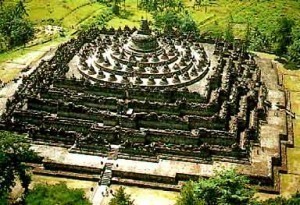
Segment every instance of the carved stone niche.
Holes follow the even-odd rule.
[[[155,85],[156,83],[153,76],[150,76],[147,83],[149,85]]]
[[[138,72],[146,72],[146,70],[144,66],[142,65],[138,65]]]
[[[104,79],[105,77],[104,72],[101,70],[99,70],[97,77],[97,79]]]
[[[141,62],[148,62],[148,56],[147,55],[143,55],[141,59]]]
[[[170,56],[175,56],[175,52],[174,49],[171,48],[168,52],[167,55]]]
[[[80,61],[81,70],[87,70],[88,69],[88,65],[85,60],[84,61]]]
[[[96,73],[96,72],[93,66],[91,64],[89,67],[88,74],[91,75],[95,75]]]
[[[183,79],[187,81],[188,80],[190,80],[190,76],[188,72],[185,72],[183,75]]]
[[[126,84],[128,84],[130,82],[127,76],[128,75],[124,75],[122,79],[121,83]]]
[[[181,82],[179,76],[176,74],[174,74],[172,80],[173,83],[176,84],[180,83]]]
[[[117,61],[115,61],[115,64],[113,68],[115,70],[122,70],[122,68],[119,62]]]
[[[114,51],[118,51],[119,49],[119,44],[114,40],[112,47],[113,52]]]
[[[159,72],[156,66],[154,66],[150,68],[150,72],[153,73],[158,73]]]
[[[135,80],[135,84],[139,85],[143,83],[143,82],[139,76],[137,76]]]
[[[120,49],[119,48],[115,48],[113,54],[116,55],[120,55]]]
[[[194,67],[193,67],[190,73],[190,75],[194,77],[199,75],[198,74],[198,73],[196,68]]]
[[[179,63],[180,66],[186,66],[187,65],[185,59],[182,57]]]
[[[120,55],[120,59],[126,59],[125,51],[123,49]]]
[[[108,66],[106,67],[111,66],[111,64],[108,58],[105,58],[104,65],[104,66]]]
[[[160,85],[168,85],[168,82],[166,76],[163,76],[160,82]]]
[[[108,81],[113,82],[117,80],[116,76],[114,74],[110,73],[109,76],[109,77]]]
[[[151,59],[152,62],[159,62],[159,59],[157,55],[155,54],[154,54]]]
[[[133,65],[130,63],[128,63],[126,69],[127,72],[132,72],[133,70]]]
[[[168,65],[164,65],[163,70],[164,73],[169,73],[170,71],[170,69]]]
[[[96,57],[97,59],[97,63],[103,63],[104,62],[104,58],[102,54],[103,53],[98,53]]]
[[[169,59],[168,55],[164,49],[161,59],[166,60],[168,60]]]
[[[180,68],[180,67],[176,62],[173,67],[174,70],[179,70]]]

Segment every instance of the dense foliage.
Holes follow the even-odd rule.
[[[156,13],[154,16],[155,24],[156,26],[166,32],[174,30],[178,30],[184,32],[194,32],[198,31],[198,28],[195,22],[187,11],[181,12],[180,12],[173,10],[164,10],[166,11]]]
[[[274,53],[280,57],[284,57],[288,60],[295,63],[300,63],[300,57],[299,53],[300,49],[300,42],[299,25],[296,25],[294,21],[290,19],[285,16],[280,17],[282,18],[278,18],[276,23],[273,28],[267,31],[262,31],[257,27],[251,28],[250,40],[249,45],[250,43],[250,49],[253,50],[265,52],[270,52]]]
[[[30,177],[28,174],[28,167],[23,163],[25,162],[36,161],[38,158],[36,154],[31,150],[29,149],[29,145],[26,141],[25,137],[22,135],[17,135],[12,133],[6,132],[0,132],[0,188],[1,186],[0,193],[0,197],[1,201],[6,201],[8,195],[15,184],[17,176],[19,178],[22,185],[25,189],[25,194],[28,190],[28,188],[30,181]]]
[[[125,189],[122,187],[120,187],[116,192],[114,195],[114,196],[109,203],[109,205],[134,205],[134,201],[132,199],[131,201],[130,195],[125,193]]]
[[[225,170],[220,172],[217,172],[215,176],[208,179],[201,179],[197,182],[191,181],[185,184],[182,189],[179,197],[177,201],[176,205],[232,205],[240,204],[251,205],[296,205],[300,204],[300,194],[297,193],[288,199],[282,197],[278,197],[274,199],[270,199],[265,201],[258,201],[254,198],[255,190],[254,190],[248,186],[249,181],[246,177],[241,175],[237,174],[235,170]]]
[[[253,190],[247,186],[249,180],[244,176],[238,175],[235,170],[226,170],[226,171],[217,172],[216,176],[208,179],[201,179],[197,182],[190,182],[182,189],[181,194],[178,200],[177,205],[197,205],[201,204],[208,205],[225,204],[230,205],[243,204],[247,205],[252,203],[252,199],[254,194]]]
[[[300,194],[298,193],[295,194],[291,197],[287,199],[288,198],[278,197],[274,199],[270,199],[256,204],[261,205],[296,205],[300,204]]]
[[[16,5],[12,6],[4,6],[0,7],[0,39],[4,40],[7,43],[3,44],[0,44],[0,51],[2,51],[8,48],[11,48],[15,46],[23,45],[29,40],[33,37],[34,33],[33,25],[31,23],[26,17],[27,15],[25,4],[20,0]]]
[[[179,30],[184,32],[197,31],[198,27],[196,23],[188,11],[184,9],[184,4],[182,0],[166,0],[162,1],[158,0],[141,0],[139,6],[144,9],[152,13],[155,23],[156,27],[160,28],[167,32],[176,29],[174,30]]]
[[[288,47],[288,53],[289,59],[290,61],[295,63],[299,65],[300,65],[300,25],[296,26],[295,25],[292,29],[291,36],[291,42],[289,46]]]
[[[56,204],[63,205],[90,205],[89,201],[85,198],[84,193],[82,190],[78,189],[69,189],[64,183],[60,183],[60,184],[53,185],[41,184],[36,185],[33,190],[30,191],[26,197],[25,202],[26,205],[39,205],[43,204],[52,205],[58,205]]]

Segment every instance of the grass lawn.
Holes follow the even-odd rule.
[[[176,202],[176,200],[179,195],[179,193],[170,191],[166,191],[151,189],[135,187],[136,186],[122,186],[126,189],[125,190],[126,193],[131,195],[131,199],[133,199],[135,205],[174,205]],[[110,194],[109,197],[105,197],[101,205],[108,205],[109,201],[110,201],[112,196]],[[117,185],[111,185],[109,189],[111,189],[115,191],[121,186]]]
[[[98,184],[95,182],[87,181],[71,179],[55,177],[38,175],[33,175],[32,177],[32,181],[30,185],[30,188],[33,188],[35,184],[39,184],[39,183],[52,185],[55,184],[61,183],[62,182],[67,184],[68,188],[77,189],[83,189],[87,198],[88,198],[91,196],[92,192],[90,191],[91,187],[94,187]]]
[[[300,149],[300,119],[296,119],[294,122],[294,145],[295,147],[299,147]]]
[[[15,78],[20,73],[21,69],[19,68],[12,68],[8,69],[4,68],[5,69],[1,68],[0,69],[0,80],[3,82],[9,82]]]
[[[126,0],[125,4],[125,8],[123,4],[122,3],[121,11],[119,16],[115,16],[112,20],[109,21],[107,25],[110,27],[116,27],[114,28],[123,27],[126,25],[127,25],[130,27],[139,27],[141,19],[147,19],[153,22],[152,15],[144,10],[137,8],[137,0]]]
[[[188,6],[194,19],[198,22],[201,31],[215,34],[218,33],[223,33],[224,29],[227,26],[228,22],[232,22],[234,25],[234,33],[239,37],[243,37],[247,22],[254,27],[258,27],[262,30],[267,30],[272,31],[275,25],[276,21],[280,16],[285,15],[293,19],[298,23],[300,22],[299,9],[300,11],[300,4],[295,1],[290,0],[262,1],[251,0],[249,1],[225,0],[218,0],[206,6],[203,6],[198,9],[192,9],[194,2],[189,0],[184,0],[186,5]]]
[[[299,183],[300,185],[300,176],[298,175],[288,174],[285,174],[281,175],[281,195],[285,197],[289,197],[293,194],[300,190]]]
[[[56,46],[63,42],[67,40],[67,38],[58,38],[44,44],[40,44],[22,49],[22,48],[17,50],[13,50],[0,54],[0,64],[5,62],[6,61],[12,61],[16,59],[17,58],[23,58],[24,56],[29,54],[34,51],[42,50],[42,51],[52,46]]]

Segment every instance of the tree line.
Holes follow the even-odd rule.
[[[276,22],[274,29],[266,32],[262,31],[257,27],[254,27],[247,31],[249,38],[247,39],[249,44],[249,48],[256,51],[269,52],[273,53],[280,57],[284,57],[288,62],[294,65],[300,65],[300,25],[295,24],[295,21],[285,16],[281,16]]]

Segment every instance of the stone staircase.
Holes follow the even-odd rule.
[[[104,172],[99,182],[99,185],[104,186],[109,186],[111,182],[112,176],[112,169],[114,162],[118,157],[118,153],[119,149],[117,148],[112,148],[108,155],[107,160],[107,161],[104,168]]]
[[[109,186],[111,181],[112,175],[112,171],[113,163],[109,162],[108,161],[105,165],[105,170],[100,180],[99,184],[103,186]]]

